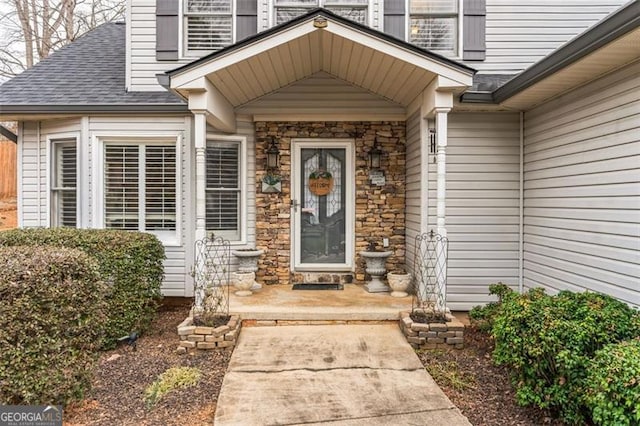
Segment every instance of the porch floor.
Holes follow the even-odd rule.
[[[236,296],[230,288],[230,313],[235,314],[240,314],[243,320],[274,320],[307,321],[374,321],[397,320],[400,312],[410,310],[412,301],[411,296],[400,298],[391,297],[388,293],[368,293],[362,285],[352,284],[344,284],[344,290],[292,290],[290,285],[263,285],[262,289],[255,291],[252,296],[244,297]]]

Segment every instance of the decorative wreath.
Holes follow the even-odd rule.
[[[325,170],[315,170],[317,171],[313,171],[309,176],[309,179],[331,179],[333,175],[329,172]]]

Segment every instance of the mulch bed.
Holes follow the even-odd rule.
[[[489,335],[467,325],[464,332],[465,349],[442,349],[418,351],[419,358],[448,397],[475,426],[536,426],[541,425],[562,426],[563,422],[552,418],[550,414],[536,408],[518,406],[515,400],[515,392],[512,388],[507,369],[493,365],[491,355],[494,345]]]
[[[136,352],[126,345],[102,354],[94,376],[93,388],[82,402],[74,406],[65,408],[64,419],[67,425],[171,425],[212,424],[217,399],[231,354],[231,349],[208,351],[199,351],[193,354],[176,354],[178,340],[176,326],[187,317],[189,306],[182,305],[162,306],[150,330],[138,340]],[[151,408],[147,408],[143,399],[144,389],[169,367],[198,367],[202,375],[198,386],[172,391]]]

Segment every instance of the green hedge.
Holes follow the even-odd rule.
[[[101,276],[111,289],[108,297],[109,315],[105,332],[104,347],[114,346],[116,339],[128,334],[134,330],[142,332],[147,328],[154,317],[158,299],[162,298],[160,291],[163,275],[164,247],[155,236],[146,233],[114,230],[61,229],[17,229],[0,233],[0,246],[36,246],[47,245],[59,247],[76,248],[96,259]]]
[[[628,426],[640,424],[640,340],[632,340],[606,346],[597,352],[595,358],[588,368],[587,381],[586,402],[594,422],[599,425],[611,425]]]
[[[522,405],[532,405],[558,412],[567,423],[582,424],[588,415],[585,405],[584,397],[587,386],[587,369],[596,352],[608,344],[630,339],[640,334],[640,314],[625,304],[610,297],[595,293],[583,293],[561,292],[555,296],[549,296],[541,289],[533,289],[526,294],[506,293],[495,317],[492,330],[497,345],[493,354],[495,363],[511,367],[518,400]]]
[[[108,288],[100,279],[96,262],[80,251],[71,249],[46,247],[0,247],[0,404],[64,404],[71,400],[81,398],[84,391],[89,387],[97,350],[100,345],[107,312],[105,297]]]

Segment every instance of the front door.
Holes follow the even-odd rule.
[[[347,140],[293,140],[292,176],[292,205],[293,221],[292,226],[293,264],[296,271],[351,271],[353,263],[354,234],[353,230],[354,214],[354,186],[353,141]]]

